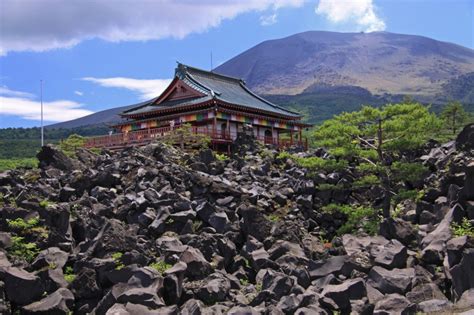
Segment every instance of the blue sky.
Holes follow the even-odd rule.
[[[261,0],[143,1],[121,0],[112,1],[50,0],[1,0],[0,6],[0,128],[39,126],[40,79],[44,82],[43,94],[46,124],[72,119],[104,109],[136,103],[159,94],[173,75],[177,61],[206,69],[210,69],[210,54],[212,50],[214,67],[265,40],[283,37],[308,30],[321,30],[347,32],[362,31],[380,31],[427,36],[438,40],[451,42],[474,49],[474,0],[325,0],[314,1],[294,0]]]

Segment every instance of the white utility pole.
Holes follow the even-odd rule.
[[[40,80],[40,90],[41,108],[41,145],[43,148],[44,144],[44,136],[43,119],[43,80]]]

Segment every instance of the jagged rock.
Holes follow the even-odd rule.
[[[378,266],[374,266],[371,270],[369,274],[370,284],[381,292],[385,294],[395,293],[404,294],[411,289],[412,278],[413,279],[415,275],[415,271],[413,268],[399,269],[388,270]]]
[[[324,305],[327,304],[331,306],[335,304],[338,310],[346,310],[350,309],[350,300],[355,300],[360,299],[366,296],[366,290],[364,281],[360,278],[354,278],[356,279],[347,280],[341,284],[335,285],[329,285],[325,287],[321,293],[322,298],[320,299],[320,303]],[[328,303],[327,299],[332,300]]]
[[[179,303],[178,302],[181,297],[183,289],[182,287],[183,277],[180,276],[176,274],[170,274],[166,275],[163,281],[163,297],[167,305],[171,305]]]
[[[61,288],[44,298],[39,301],[30,304],[23,307],[23,312],[26,314],[45,314],[43,315],[52,314],[69,314],[73,306],[74,302],[74,296],[71,291],[65,288]]]
[[[464,291],[474,288],[474,248],[464,249],[460,263],[449,269],[449,271],[452,279],[454,295],[457,297],[460,297]]]
[[[449,211],[435,229],[426,236],[425,236],[421,242],[423,248],[422,255],[422,259],[428,263],[437,264],[441,263],[445,255],[446,249],[446,243],[451,237],[451,222],[460,222],[463,216],[464,216],[464,212],[461,206],[457,204]]]
[[[301,302],[301,297],[291,294],[292,295],[282,297],[276,306],[276,308],[280,310],[285,314],[293,314],[298,307]]]
[[[455,308],[460,311],[474,309],[474,288],[473,288],[463,292],[463,293],[459,299],[455,304]]]
[[[4,288],[5,286],[4,282],[0,281],[0,314],[9,314],[11,313],[10,306],[7,300],[6,299],[5,292]]]
[[[466,150],[466,151],[474,149],[474,124],[470,124],[466,125],[463,129],[458,135],[456,139],[456,148],[460,150]]]
[[[420,284],[414,287],[411,291],[406,294],[407,299],[416,304],[420,303],[429,299],[446,300],[448,299],[445,296],[441,291],[436,284],[432,283],[425,284]]]
[[[201,300],[207,304],[213,304],[217,302],[225,300],[231,287],[231,283],[226,277],[219,273],[212,274],[203,281],[204,285],[197,290],[197,297]]]
[[[464,187],[463,188],[461,194],[464,200],[469,200],[473,201],[474,199],[474,161],[471,161],[466,167],[466,171]]]
[[[244,235],[250,235],[256,238],[257,240],[262,241],[268,236],[270,236],[271,224],[265,217],[263,213],[256,208],[252,206],[242,206],[238,210],[242,217],[243,221],[241,227]]]
[[[98,297],[100,295],[101,291],[97,283],[96,275],[96,271],[90,268],[84,267],[79,272],[76,276],[71,284],[71,287],[74,293],[78,298],[82,298],[86,299]]]
[[[4,232],[0,232],[0,247],[6,249],[12,246],[12,241],[10,233]]]
[[[403,243],[403,244],[407,246],[411,244],[412,242],[416,240],[416,232],[411,224],[401,219],[395,218],[387,218],[382,221],[379,228],[379,233],[383,236],[388,239],[396,239]]]
[[[180,311],[182,315],[189,315],[202,314],[204,309],[205,309],[204,305],[201,301],[193,299],[190,299],[182,306]]]
[[[180,261],[186,263],[187,267],[185,275],[188,277],[197,278],[204,277],[212,272],[211,265],[206,260],[200,250],[192,247],[187,247],[185,251],[180,255]]]
[[[374,259],[375,264],[379,265],[386,268],[402,268],[406,267],[407,256],[407,248],[395,239],[384,245],[372,246],[370,252]]]
[[[22,269],[14,267],[0,267],[0,280],[5,283],[5,290],[8,300],[14,303],[21,305],[29,304],[39,299],[42,295],[44,291],[44,286],[39,277]]]
[[[410,314],[414,314],[416,310],[416,305],[411,303],[403,296],[396,293],[392,293],[394,294],[389,294],[385,296],[376,303],[373,313],[375,315],[398,314],[406,315]]]
[[[54,291],[60,288],[65,288],[68,286],[68,282],[64,279],[64,275],[61,269],[54,269],[44,268],[37,273],[37,275],[41,280],[43,284],[45,291],[49,293]]]
[[[51,145],[47,145],[42,147],[40,152],[36,156],[39,161],[39,168],[45,168],[49,166],[65,171],[69,171],[77,167],[79,163],[74,163],[74,161],[68,157],[61,151],[58,150]]]
[[[121,294],[117,298],[117,302],[124,304],[130,303],[143,305],[153,309],[155,309],[165,305],[161,298],[157,294],[157,290],[158,288],[154,285],[148,287],[144,287],[128,288]]]
[[[349,276],[354,268],[354,266],[350,260],[348,256],[335,256],[326,260],[316,261],[317,262],[310,261],[308,268],[310,276],[312,280],[320,278],[326,276],[330,274],[339,275]]]
[[[431,299],[419,303],[417,306],[417,310],[424,313],[428,313],[440,312],[448,310],[452,307],[452,303],[446,299]]]
[[[42,251],[41,251],[32,263],[32,267],[36,269],[40,269],[46,267],[52,268],[54,269],[58,268],[62,269],[66,263],[68,258],[68,254],[56,247],[51,247],[47,249]]]
[[[248,306],[235,306],[228,310],[227,314],[230,315],[244,315],[242,314],[249,315],[259,315],[260,313],[252,307]]]
[[[269,249],[268,253],[270,257],[271,260],[276,260],[284,255],[287,255],[305,260],[307,260],[307,259],[304,252],[301,247],[297,244],[282,240],[279,240]]]

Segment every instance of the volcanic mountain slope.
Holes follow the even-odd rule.
[[[265,41],[231,59],[214,70],[217,72],[245,79],[248,85],[257,92],[263,94],[299,94],[315,85],[358,86],[366,89],[375,94],[405,94],[427,96],[434,95],[442,90],[442,85],[459,76],[474,71],[474,51],[461,46],[424,37],[383,32],[365,33],[343,33],[316,31],[310,31],[279,39]]]

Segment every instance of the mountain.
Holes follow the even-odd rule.
[[[297,95],[318,85],[353,86],[361,87],[376,95],[391,94],[407,94],[429,98],[441,92],[444,84],[457,77],[474,71],[474,50],[450,43],[443,42],[420,36],[397,34],[385,32],[361,33],[345,33],[313,31],[293,35],[285,38],[265,41],[236,56],[215,69],[216,72],[241,78],[257,93]]]
[[[374,105],[400,101],[406,94],[414,96],[416,100],[434,104],[434,109],[439,110],[444,103],[450,100],[459,100],[467,104],[467,110],[474,110],[474,50],[450,43],[443,42],[420,36],[397,34],[384,32],[364,33],[345,33],[314,31],[309,31],[284,38],[265,41],[249,49],[218,67],[213,71],[244,79],[250,88],[275,103],[305,114],[307,122],[318,123],[340,112],[356,110],[363,104]],[[117,114],[138,104],[101,111],[72,121],[49,125],[48,128],[73,128],[91,125],[110,125],[121,119]]]
[[[82,117],[72,120],[49,125],[45,127],[51,129],[64,128],[68,129],[86,126],[107,125],[105,126],[112,125],[120,121],[121,117],[118,115],[122,112],[136,106],[141,105],[139,104],[117,107],[101,111]]]

